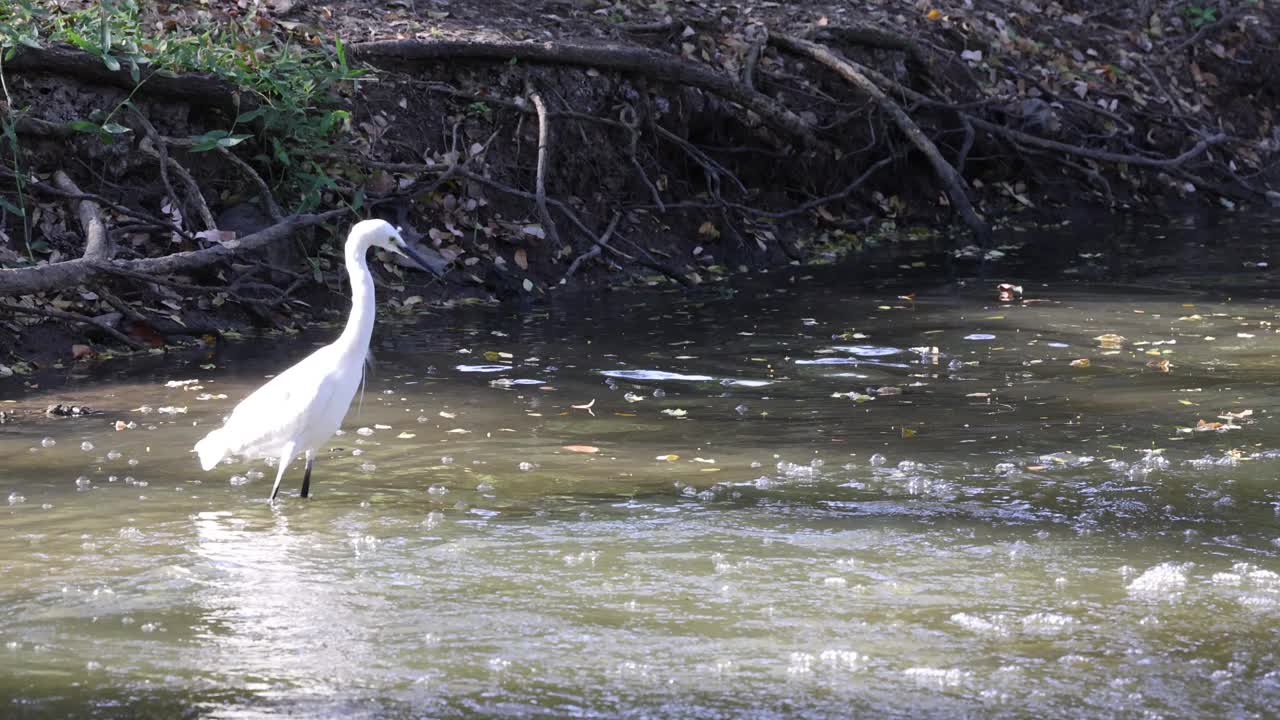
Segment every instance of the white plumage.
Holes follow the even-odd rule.
[[[208,472],[229,455],[250,458],[270,457],[278,459],[278,470],[270,498],[275,499],[286,468],[299,453],[305,454],[306,464],[301,496],[308,496],[311,471],[316,452],[339,428],[360,384],[375,317],[374,285],[365,259],[369,248],[376,247],[407,256],[429,271],[429,265],[404,242],[397,228],[382,220],[365,220],[353,226],[345,246],[345,258],[352,289],[353,306],[342,336],[285,370],[240,402],[222,427],[211,432],[194,446],[203,469]]]

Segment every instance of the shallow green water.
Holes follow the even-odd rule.
[[[278,507],[266,504],[273,468],[233,464],[202,474],[188,448],[250,389],[310,348],[309,339],[278,337],[235,344],[218,357],[130,379],[70,387],[46,398],[85,401],[104,415],[0,426],[0,717],[428,717],[457,715],[628,717],[1265,717],[1280,705],[1280,445],[1272,410],[1280,399],[1280,307],[1189,292],[1026,284],[1025,302],[998,303],[992,281],[920,291],[841,289],[837,274],[795,277],[693,302],[627,296],[547,310],[466,309],[378,330],[376,368],[362,403],[316,466],[311,500],[297,499],[301,464],[291,469]],[[708,379],[630,379],[602,373],[657,370]],[[1126,339],[1113,351],[1094,339],[1110,332]],[[1223,427],[1193,432],[1200,419]]]

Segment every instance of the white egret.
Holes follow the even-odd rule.
[[[350,279],[353,303],[348,321],[340,337],[281,373],[240,402],[222,427],[212,431],[194,446],[204,471],[209,471],[228,455],[250,458],[270,457],[278,459],[278,470],[270,497],[274,502],[287,467],[299,453],[305,454],[305,471],[300,497],[308,497],[312,469],[317,449],[338,430],[360,384],[375,318],[375,296],[373,280],[366,261],[367,250],[376,247],[408,257],[426,270],[432,271],[426,260],[408,246],[397,228],[382,220],[365,220],[353,225],[345,245],[345,261]]]

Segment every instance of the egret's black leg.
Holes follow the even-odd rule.
[[[311,473],[314,460],[314,457],[308,452],[305,463],[304,478],[301,490],[300,497],[304,498],[308,497],[309,491]]]

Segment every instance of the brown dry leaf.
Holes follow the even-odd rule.
[[[1089,367],[1091,363],[1088,358],[1080,358],[1070,362],[1070,367],[1081,368],[1085,368]]]
[[[714,238],[719,237],[720,233],[715,224],[709,221],[705,221],[699,228],[698,233],[703,236]]]
[[[563,449],[572,452],[592,454],[600,452],[600,448],[588,445],[566,445],[561,447]]]
[[[523,270],[528,270],[527,252],[522,248],[517,248],[514,253],[513,260],[518,267]]]
[[[1153,360],[1147,363],[1147,367],[1158,370],[1158,371],[1167,373],[1170,371],[1171,365],[1170,361],[1166,358],[1165,359]]]
[[[1126,341],[1125,337],[1112,333],[1109,333],[1093,338],[1100,343],[1103,348],[1112,349],[1117,349]]]

